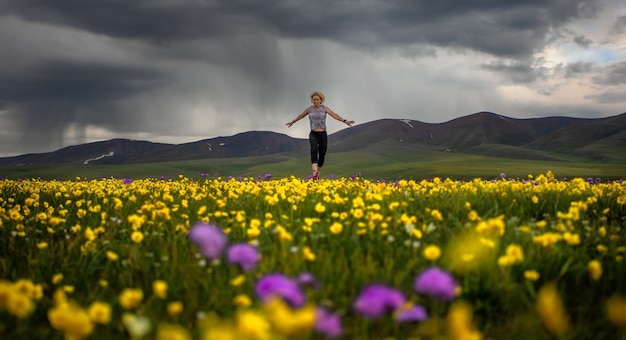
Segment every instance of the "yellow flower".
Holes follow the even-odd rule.
[[[232,279],[231,279],[230,283],[231,285],[236,287],[240,286],[245,282],[246,278],[246,276],[244,275],[238,275],[238,276]]]
[[[588,263],[587,269],[590,276],[594,281],[598,281],[602,275],[602,266],[600,261],[596,260],[593,260]]]
[[[513,264],[517,264],[522,262],[524,261],[524,257],[523,250],[521,246],[514,244],[512,244],[506,247],[506,256],[510,258],[512,260]]]
[[[20,292],[14,289],[8,290],[7,295],[5,307],[9,313],[15,316],[20,319],[23,319],[29,316],[35,310],[35,305],[31,299],[27,295]]]
[[[260,313],[256,311],[246,310],[241,310],[236,313],[237,328],[239,335],[242,339],[261,340],[267,340],[271,339],[271,326],[267,319]]]
[[[479,217],[478,213],[475,210],[471,210],[468,214],[467,217],[469,221],[473,221],[472,222],[477,220],[481,218]]]
[[[144,237],[142,233],[138,231],[134,231],[131,235],[131,240],[136,243],[141,243]]]
[[[89,317],[93,322],[105,325],[109,323],[111,319],[111,306],[107,303],[98,301],[94,301],[88,308],[87,312]]]
[[[188,330],[183,327],[179,325],[167,324],[159,324],[156,334],[156,340],[191,340],[192,338]]]
[[[251,299],[246,295],[244,294],[240,294],[236,296],[235,296],[233,300],[233,302],[236,306],[245,308],[249,307],[252,303]]]
[[[580,239],[580,235],[578,234],[574,234],[567,232],[566,231],[563,235],[563,239],[565,240],[568,245],[576,245],[580,244],[581,240]]]
[[[291,309],[281,298],[274,298],[263,306],[267,317],[274,329],[280,334],[287,337],[306,332],[312,330],[315,322],[315,308],[312,306],[307,306],[297,309]]]
[[[63,279],[64,277],[62,273],[58,273],[54,275],[52,279],[52,284],[55,285],[59,284]]]
[[[246,231],[248,237],[251,238],[255,238],[259,236],[260,234],[260,229],[258,228],[248,228]]]
[[[624,329],[626,328],[626,297],[620,294],[615,294],[608,299],[605,306],[605,311],[608,319],[615,325]]]
[[[68,301],[66,293],[61,289],[57,289],[53,294],[53,300],[55,305],[59,305],[67,303]]]
[[[66,338],[75,339],[81,339],[91,334],[93,330],[93,324],[88,315],[81,307],[72,302],[55,306],[52,309],[48,310],[48,319],[53,328],[65,332]]]
[[[330,231],[334,234],[338,234],[342,232],[343,226],[342,224],[338,222],[334,222],[330,227]]]
[[[153,289],[153,294],[157,297],[161,299],[165,299],[167,297],[168,283],[162,280],[155,280],[152,285]]]
[[[184,309],[183,304],[181,301],[172,301],[174,302],[170,302],[167,306],[167,311],[169,316],[172,317],[178,316],[183,310]]]
[[[441,250],[438,246],[434,245],[429,245],[423,250],[423,254],[425,258],[431,261],[435,261],[441,257]]]
[[[564,309],[560,295],[555,284],[553,283],[549,283],[541,287],[537,295],[536,305],[536,309],[546,328],[551,332],[559,336],[563,336],[570,329],[570,320]]]
[[[450,339],[471,340],[477,340],[482,339],[482,334],[476,330],[472,320],[472,315],[473,313],[471,307],[467,302],[459,301],[452,304],[446,318],[447,329],[448,329]]]
[[[106,254],[107,259],[110,261],[116,261],[120,258],[119,257],[115,252],[111,251],[107,251]]]
[[[316,256],[308,246],[304,246],[302,250],[303,250],[303,254],[305,259],[308,261],[314,261],[316,258]]]
[[[504,267],[508,267],[513,265],[514,263],[514,259],[506,255],[504,255],[499,257],[497,262],[499,266]]]
[[[439,210],[435,209],[434,208],[431,212],[431,216],[436,220],[439,221],[443,221],[443,216]]]
[[[326,207],[320,202],[318,202],[315,207],[315,211],[319,213],[322,213],[326,211]]]
[[[527,270],[525,271],[524,272],[524,276],[526,280],[531,281],[535,281],[539,279],[540,275],[536,270]]]
[[[134,308],[139,306],[143,299],[143,293],[141,289],[125,288],[119,296],[119,301],[121,306],[125,309],[129,309]]]
[[[46,242],[41,242],[36,244],[37,248],[42,249],[44,249],[48,247],[48,243]]]

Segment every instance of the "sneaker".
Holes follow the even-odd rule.
[[[318,170],[314,170],[313,173],[313,174],[311,178],[315,180],[319,179],[319,172]]]

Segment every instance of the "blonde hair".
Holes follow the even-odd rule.
[[[322,103],[325,101],[325,97],[322,93],[318,91],[314,91],[310,96],[311,100],[314,96],[319,96],[321,100],[321,104]]]

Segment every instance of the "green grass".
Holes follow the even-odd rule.
[[[375,179],[420,179],[436,177],[459,179],[470,179],[478,177],[485,179],[498,178],[501,172],[512,178],[526,178],[529,174],[544,173],[550,170],[559,178],[589,177],[610,180],[620,179],[626,176],[626,164],[581,161],[577,158],[571,158],[572,161],[545,161],[503,158],[445,152],[398,145],[391,147],[384,142],[357,151],[345,152],[329,152],[321,176],[347,177],[360,172],[364,178]],[[0,168],[0,177],[11,179],[29,178],[52,179],[74,179],[78,177],[87,179],[116,178],[151,178],[184,176],[194,178],[205,172],[211,176],[256,177],[270,173],[275,178],[283,178],[293,176],[304,178],[310,174],[310,161],[307,152],[240,158],[206,159],[186,161],[116,165],[71,165],[49,166],[20,166]]]

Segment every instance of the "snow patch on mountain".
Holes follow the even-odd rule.
[[[412,128],[413,128],[413,125],[411,124],[411,120],[407,119],[400,119],[401,122],[403,122]]]
[[[96,161],[104,158],[105,157],[110,157],[114,155],[114,152],[112,151],[107,154],[104,154],[98,157],[85,160],[83,164],[87,164],[92,161]]]

